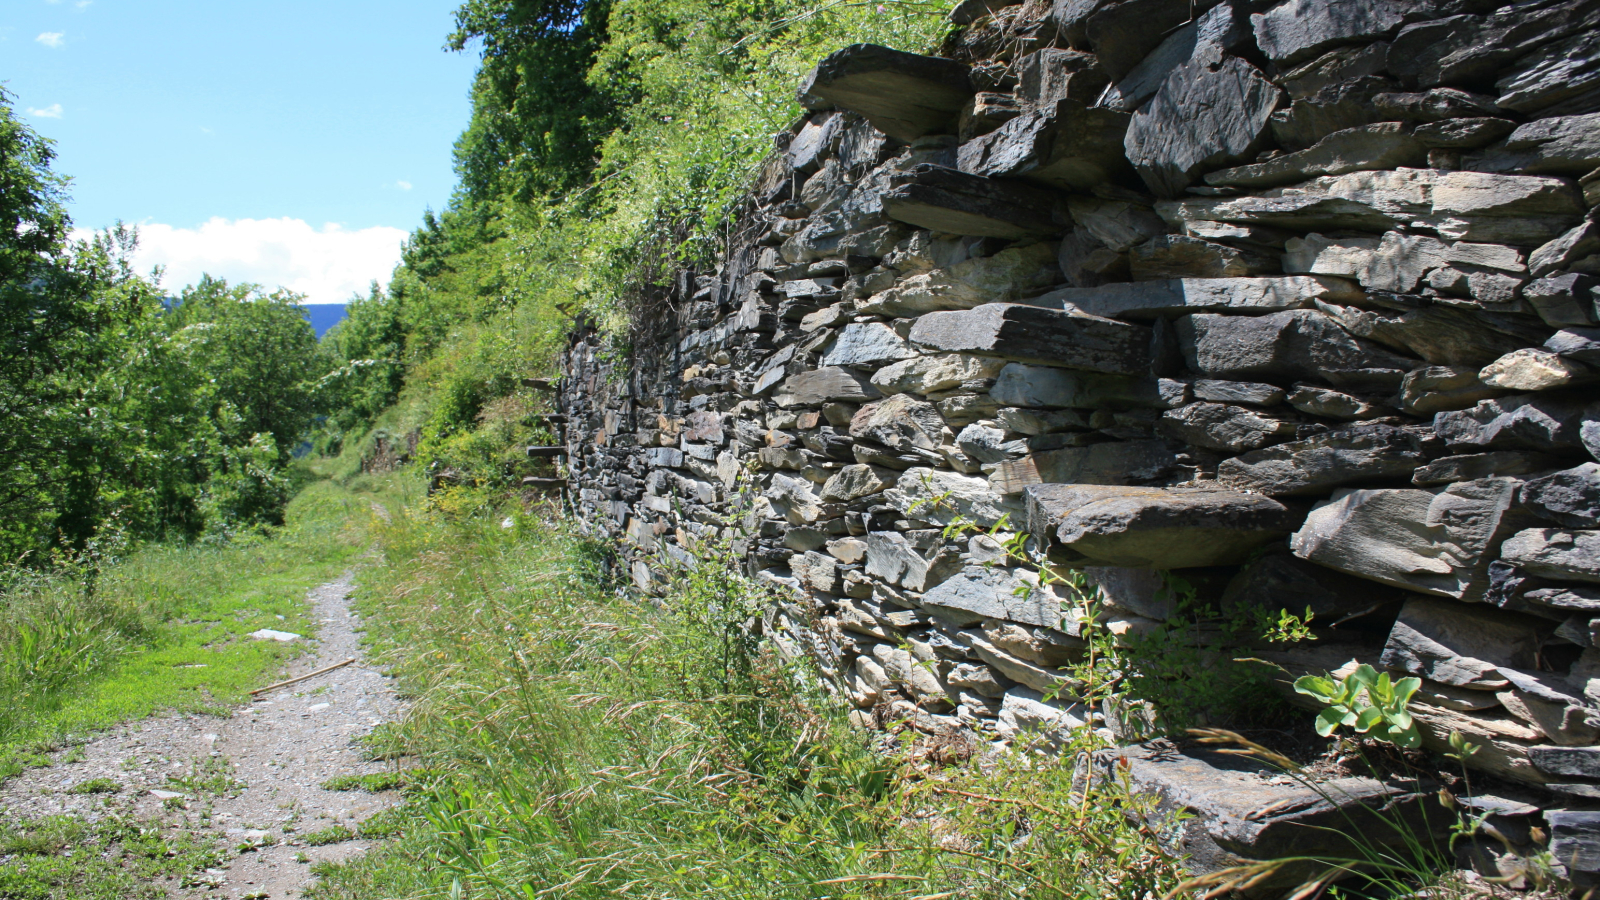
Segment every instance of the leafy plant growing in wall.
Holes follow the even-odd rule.
[[[1326,707],[1318,714],[1315,727],[1318,735],[1331,736],[1339,727],[1351,727],[1354,731],[1411,750],[1421,744],[1421,735],[1407,707],[1421,684],[1420,678],[1410,677],[1394,681],[1388,672],[1380,674],[1370,665],[1362,664],[1342,679],[1311,675],[1303,676],[1294,682],[1295,691],[1324,703]]]

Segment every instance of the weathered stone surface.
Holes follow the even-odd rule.
[[[1600,738],[1600,713],[1584,695],[1581,683],[1575,686],[1565,677],[1554,673],[1523,670],[1508,666],[1499,666],[1499,673],[1511,683],[1509,689],[1497,695],[1503,706],[1515,716],[1537,727],[1554,743],[1562,745],[1587,745]]]
[[[1547,775],[1556,777],[1600,780],[1600,747],[1583,747],[1542,746],[1530,748],[1529,757],[1534,766]]]
[[[1412,431],[1388,425],[1375,424],[1350,426],[1302,440],[1253,451],[1220,463],[1217,480],[1231,487],[1274,496],[1316,495],[1344,485],[1408,480],[1425,458],[1421,440]]]
[[[1074,196],[1069,201],[1069,210],[1078,228],[1087,232],[1108,249],[1121,253],[1166,231],[1165,223],[1147,207],[1122,200],[1110,200],[1089,196]]]
[[[920,665],[910,652],[887,644],[876,644],[872,649],[872,654],[890,680],[906,691],[919,706],[936,712],[948,710],[953,706],[943,685],[928,666]]]
[[[1023,456],[1029,451],[1025,440],[1008,440],[1004,430],[979,423],[973,423],[966,426],[956,436],[955,443],[966,456],[981,464],[998,463]]]
[[[958,114],[958,138],[963,141],[991,132],[1024,111],[1022,103],[1015,95],[1007,93],[979,92],[973,96]]]
[[[1062,304],[1096,316],[1143,319],[1197,312],[1224,312],[1255,314],[1307,308],[1319,300],[1335,303],[1357,302],[1366,296],[1355,284],[1343,279],[1318,276],[1292,276],[1272,278],[1187,278],[1101,285],[1097,287],[1059,289],[1035,300],[1040,304]]]
[[[1566,387],[1591,380],[1594,376],[1593,370],[1581,363],[1570,361],[1552,352],[1536,348],[1523,348],[1511,352],[1494,361],[1480,371],[1479,378],[1486,385],[1511,391],[1542,391]]]
[[[1081,414],[1069,410],[1043,411],[1011,407],[1000,409],[996,416],[997,423],[1010,431],[1026,435],[1035,436],[1070,430],[1086,430],[1089,426],[1087,421]]]
[[[1491,478],[1455,484],[1439,494],[1413,489],[1348,489],[1337,491],[1329,501],[1316,507],[1290,542],[1291,549],[1302,558],[1350,574],[1415,591],[1470,601],[1480,600],[1488,586],[1488,570],[1496,545],[1523,520],[1512,512],[1519,485],[1514,478]]]
[[[1592,113],[1600,109],[1600,36],[1591,27],[1591,31],[1579,33],[1540,49],[1523,58],[1496,80],[1496,87],[1500,92],[1498,103],[1507,109],[1533,116],[1555,116],[1578,113]]]
[[[1297,97],[1292,104],[1273,113],[1268,123],[1277,145],[1288,151],[1306,150],[1331,134],[1395,118],[1379,114],[1374,99],[1394,90],[1399,86],[1389,78],[1366,75],[1324,86],[1309,96]]]
[[[1158,46],[1119,76],[1114,87],[1099,98],[1099,105],[1131,112],[1139,107],[1162,86],[1173,70],[1193,59],[1199,47],[1214,47],[1226,52],[1251,39],[1249,24],[1242,4],[1224,1],[1188,20],[1181,27],[1163,32],[1164,37]],[[1138,34],[1142,37],[1155,33],[1141,30]],[[1207,4],[1196,4],[1198,13]],[[1119,51],[1112,49],[1113,58]]]
[[[1444,243],[1425,235],[1409,235],[1391,231],[1384,234],[1376,249],[1358,274],[1360,284],[1368,289],[1410,294],[1416,288],[1426,271],[1445,264],[1447,248]]]
[[[1581,176],[1600,166],[1600,113],[1588,115],[1544,118],[1518,126],[1503,142],[1469,158],[1465,164],[1476,171]]]
[[[1007,512],[1017,512],[1017,507],[992,491],[986,479],[961,475],[949,471],[916,466],[903,472],[893,487],[884,493],[884,502],[911,518],[947,525],[959,517],[983,527],[994,526]]]
[[[1523,286],[1522,295],[1546,323],[1554,327],[1594,325],[1600,319],[1600,309],[1597,305],[1595,291],[1600,285],[1600,279],[1581,273],[1567,273],[1542,278]]]
[[[1500,396],[1503,392],[1484,384],[1479,377],[1477,368],[1470,366],[1430,366],[1408,372],[1402,384],[1400,394],[1402,409],[1413,414],[1426,414],[1468,408],[1485,399]]]
[[[1146,281],[1158,279],[1242,277],[1279,272],[1281,268],[1276,254],[1250,248],[1244,249],[1185,235],[1160,235],[1129,250],[1129,270],[1134,281]]]
[[[1258,43],[1267,56],[1281,67],[1294,65],[1342,44],[1359,43],[1383,37],[1396,31],[1413,15],[1426,16],[1434,10],[1432,4],[1410,0],[1380,0],[1368,3],[1331,4],[1308,0],[1289,0],[1251,17]]]
[[[1000,494],[1017,494],[1034,484],[1124,484],[1134,481],[1152,480],[1176,465],[1177,459],[1164,442],[1149,440],[1092,444],[1086,447],[1067,448],[1033,453],[1022,459],[1001,463],[990,479],[991,486]]]
[[[858,113],[880,131],[896,140],[909,141],[930,133],[953,133],[957,113],[974,91],[969,80],[967,67],[952,60],[917,55],[870,44],[855,44],[829,55],[809,74],[798,90],[804,104],[809,97]]]
[[[834,594],[839,592],[841,585],[838,570],[838,561],[829,555],[817,552],[813,549],[796,555],[790,559],[791,570],[802,586],[812,591]]]
[[[869,465],[856,464],[845,466],[827,480],[822,489],[821,499],[835,502],[848,502],[882,492],[894,484],[900,473],[893,470]]]
[[[820,363],[825,366],[866,367],[875,368],[883,364],[904,360],[916,356],[916,351],[888,325],[881,323],[850,323],[840,330],[822,357]]]
[[[990,641],[985,634],[976,630],[968,630],[961,633],[961,639],[977,657],[1004,676],[1038,692],[1058,693],[1066,683],[1065,675],[1051,666],[1045,666],[1022,658],[1009,652]]]
[[[1298,525],[1301,515],[1270,498],[1221,490],[1044,484],[1026,489],[1028,530],[1037,536],[1050,535],[1052,558],[1069,565],[1104,565],[1170,569],[1238,563],[1255,548],[1282,538]]]
[[[1094,104],[1109,82],[1109,77],[1100,65],[1097,55],[1076,50],[1048,48],[1024,55],[1017,61],[1018,77],[1016,96],[1021,102],[1035,107],[1044,106],[1061,99],[1071,99],[1086,104]]]
[[[1084,190],[1122,178],[1129,165],[1122,153],[1122,146],[1130,115],[1115,110],[1089,107],[1082,101],[1063,98],[1014,118],[994,131],[964,143],[957,152],[957,165],[962,172],[990,178],[1020,178],[1067,190]]]
[[[1281,91],[1245,60],[1225,54],[1216,44],[1198,45],[1189,61],[1173,69],[1151,99],[1133,115],[1124,140],[1125,154],[1151,191],[1166,198],[1178,195],[1206,171],[1245,160],[1257,150],[1266,135],[1269,118],[1281,99]]]
[[[1505,137],[1515,131],[1516,123],[1506,119],[1491,117],[1451,119],[1419,126],[1413,132],[1413,136],[1427,148],[1446,150],[1471,150],[1481,148]],[[1473,170],[1486,170],[1478,165],[1470,165]]]
[[[1544,348],[1566,358],[1592,365],[1600,365],[1600,329],[1586,328],[1568,328],[1557,332],[1545,343]]]
[[[1434,419],[1435,432],[1451,447],[1465,450],[1473,448],[1515,450],[1571,451],[1581,449],[1580,429],[1583,419],[1582,400],[1561,396],[1525,394],[1481,401],[1469,409],[1437,413]]]
[[[1378,114],[1390,119],[1431,123],[1460,119],[1503,115],[1504,111],[1495,102],[1493,97],[1451,88],[1435,88],[1424,92],[1408,93],[1397,92],[1375,95],[1373,105]]]
[[[950,686],[967,690],[984,697],[995,698],[1003,697],[1008,689],[1015,684],[1010,679],[997,673],[985,666],[968,663],[955,665],[947,676],[946,681]]]
[[[872,384],[885,393],[899,393],[908,392],[926,394],[955,389],[966,383],[995,378],[1006,365],[1006,361],[953,354],[908,359],[879,369],[872,377]]]
[[[934,350],[964,352],[1027,363],[1074,368],[1110,374],[1131,375],[1147,372],[1150,366],[1150,332],[1146,328],[1110,319],[1020,304],[992,303],[971,310],[928,313],[918,319],[910,334],[912,342]]]
[[[1192,389],[1195,399],[1224,403],[1239,403],[1254,406],[1269,407],[1282,403],[1286,397],[1286,391],[1274,385],[1252,382],[1241,382],[1206,379],[1200,379],[1193,382]]]
[[[1383,73],[1389,46],[1387,42],[1377,41],[1369,44],[1337,47],[1303,64],[1283,72],[1275,80],[1285,87],[1291,98],[1298,100],[1310,97],[1327,87]]]
[[[1443,840],[1448,834],[1449,813],[1438,805],[1436,792],[1355,777],[1340,778],[1313,785],[1278,776],[1278,771],[1255,759],[1194,747],[1175,751],[1161,746],[1139,745],[1102,752],[1096,758],[1115,778],[1127,777],[1135,791],[1160,797],[1160,812],[1187,811],[1173,848],[1196,871],[1210,871],[1260,860],[1289,857],[1356,858],[1365,846],[1402,844],[1407,837],[1424,841]],[[1291,871],[1280,876],[1288,881],[1271,884],[1267,891],[1291,889],[1302,877]],[[1348,836],[1356,832],[1366,835],[1358,845]]]
[[[971,614],[971,624],[984,619],[996,619],[1054,628],[1060,621],[1060,600],[1051,592],[1038,586],[1038,578],[1023,570],[1011,570],[999,567],[969,566],[923,595],[918,605],[952,620],[959,619],[961,613]]]
[[[1487,86],[1504,67],[1538,47],[1600,24],[1600,14],[1589,0],[1560,0],[1552,2],[1504,7],[1487,16],[1456,15],[1408,25],[1394,37],[1388,68],[1410,85],[1423,88],[1444,84]]]
[[[1575,467],[1527,481],[1522,487],[1521,502],[1535,515],[1569,528],[1600,528],[1600,464],[1588,462]]]
[[[1296,183],[1318,176],[1335,176],[1357,171],[1421,165],[1426,162],[1427,150],[1400,122],[1382,122],[1336,131],[1306,149],[1278,156],[1266,161],[1210,173],[1205,176],[1206,184],[1248,188],[1263,188]]]
[[[1545,814],[1550,827],[1550,851],[1553,858],[1558,860],[1572,872],[1581,873],[1600,872],[1600,812],[1571,810],[1552,810]]]
[[[1068,222],[1057,205],[1056,198],[1047,193],[1006,182],[984,178],[939,165],[919,164],[896,174],[882,198],[884,212],[889,218],[940,233],[1015,239],[1060,232]]]
[[[1406,371],[1416,367],[1415,362],[1353,337],[1326,314],[1313,310],[1292,310],[1253,317],[1198,314],[1177,319],[1179,344],[1190,369],[1208,376],[1227,379],[1277,378],[1288,380],[1326,381],[1340,387],[1397,388]]]
[[[1013,741],[1028,740],[1042,740],[1046,743],[1064,745],[1070,741],[1072,732],[1086,725],[1091,712],[1076,704],[1064,705],[1057,701],[1046,700],[1046,695],[1026,687],[1015,687],[1005,693],[995,729],[1002,738]]]
[[[822,503],[813,490],[813,484],[803,479],[781,474],[774,474],[769,486],[763,493],[763,497],[772,504],[775,512],[792,525],[804,525],[816,522],[822,513]]]
[[[1132,408],[1148,408],[1163,409],[1170,405],[1162,398],[1154,379],[1103,375],[1070,371],[1056,368],[1012,363],[1003,368],[990,391],[991,398],[1006,406],[1036,408],[1071,407],[1088,409],[1106,407],[1121,409]]]
[[[970,258],[946,266],[912,274],[857,305],[858,315],[913,316],[932,311],[968,309],[990,303],[1017,300],[1058,281],[1059,273],[1054,266],[1055,246],[1046,242],[1005,249],[991,256]]]
[[[1177,613],[1177,594],[1169,587],[1162,571],[1154,569],[1107,566],[1089,566],[1081,570],[1087,585],[1098,593],[1102,600],[1153,620],[1166,620]]]
[[[780,386],[774,398],[780,407],[817,406],[830,401],[860,402],[877,398],[880,394],[867,380],[845,368],[837,367],[825,367],[789,376]]]
[[[1189,200],[1158,206],[1157,211],[1170,221],[1201,220],[1261,224],[1306,231],[1345,229],[1374,232],[1421,225],[1434,228],[1442,239],[1534,246],[1568,231],[1582,213],[1581,200],[1571,184],[1558,178],[1402,168],[1394,171],[1362,171],[1340,176],[1325,176],[1291,187],[1272,189],[1253,196]]]
[[[1493,452],[1442,457],[1418,468],[1412,476],[1413,483],[1423,487],[1502,476],[1515,477],[1549,469],[1557,462],[1556,458],[1542,453],[1495,451]]]
[[[1531,274],[1538,279],[1562,269],[1573,269],[1600,275],[1600,261],[1595,258],[1600,255],[1600,227],[1592,214],[1590,219],[1564,232],[1541,245],[1530,254],[1529,267]]]
[[[1504,561],[1531,574],[1554,579],[1590,583],[1600,583],[1600,531],[1587,531],[1571,529],[1535,528],[1521,531],[1506,540],[1501,548],[1501,556]]]
[[[1207,402],[1197,402],[1163,413],[1162,420],[1163,431],[1194,446],[1234,453],[1253,449],[1292,438],[1296,431],[1294,424],[1270,417],[1258,411],[1243,407]]]
[[[1286,243],[1282,263],[1285,273],[1342,276],[1357,278],[1367,269],[1379,246],[1379,238],[1329,238],[1313,232],[1303,238],[1291,238]]]
[[[1538,646],[1544,636],[1531,620],[1482,606],[1470,606],[1444,601],[1416,598],[1407,601],[1391,632],[1381,660],[1383,665],[1452,686],[1483,690],[1503,689],[1510,683],[1498,667],[1529,668],[1536,662]]]
[[[1320,308],[1353,335],[1412,354],[1431,365],[1483,367],[1506,353],[1524,346],[1543,330],[1529,331],[1529,323],[1504,317],[1495,317],[1475,311],[1434,305],[1399,313],[1369,310],[1323,304]]]
[[[1391,415],[1396,411],[1385,405],[1370,402],[1348,394],[1311,385],[1299,384],[1286,398],[1290,406],[1309,415],[1350,421],[1371,419]]]

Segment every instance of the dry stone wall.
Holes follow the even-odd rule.
[[[705,541],[728,539],[754,575],[792,598],[774,617],[832,667],[850,701],[931,730],[973,728],[1002,738],[1088,723],[1118,729],[1118,712],[1075,704],[1061,671],[1085,651],[1084,611],[982,532],[949,536],[954,522],[1024,535],[1053,565],[1083,573],[1099,605],[1093,627],[1140,634],[1174,612],[1160,572],[1176,571],[1222,606],[1313,611],[1320,638],[1273,654],[1289,671],[1349,673],[1359,662],[1425,680],[1412,709],[1431,749],[1457,731],[1482,748],[1470,764],[1526,788],[1547,813],[1557,853],[1582,851],[1573,871],[1600,868],[1600,763],[1600,45],[1600,0],[1371,0],[1259,3],[1194,0],[963,0],[942,58],[855,45],[826,58],[798,90],[808,114],[778,138],[715,272],[685,271],[644,306],[625,352],[582,330],[565,355],[561,393],[574,501],[587,524],[625,542],[636,582],[648,589]]]

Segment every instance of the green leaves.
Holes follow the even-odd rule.
[[[1358,732],[1409,750],[1420,745],[1422,737],[1406,707],[1422,683],[1418,677],[1406,677],[1395,683],[1388,672],[1380,673],[1368,664],[1361,664],[1343,680],[1311,675],[1303,676],[1294,682],[1296,692],[1313,698],[1327,705],[1316,717],[1316,730],[1319,735],[1330,736],[1340,727],[1349,727]]]

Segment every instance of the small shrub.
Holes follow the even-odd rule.
[[[355,833],[345,826],[337,824],[303,835],[301,839],[309,846],[321,846],[344,842],[355,838]]]
[[[121,785],[113,779],[105,777],[99,777],[80,782],[67,789],[66,794],[105,794],[116,793],[121,790]]]

